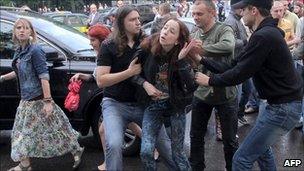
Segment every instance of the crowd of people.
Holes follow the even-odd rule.
[[[142,139],[140,155],[144,170],[157,170],[156,156],[160,155],[166,167],[170,170],[190,170],[197,171],[206,169],[204,139],[210,117],[215,112],[223,144],[224,157],[226,164],[225,169],[238,171],[251,170],[256,160],[261,170],[276,170],[276,164],[271,148],[275,142],[297,126],[303,126],[303,79],[298,67],[304,58],[304,33],[303,2],[295,1],[292,6],[294,13],[290,11],[291,4],[286,0],[230,0],[231,9],[224,22],[220,21],[215,3],[211,0],[194,0],[190,13],[198,27],[191,33],[183,22],[170,14],[170,4],[164,3],[157,8],[158,15],[152,25],[152,34],[148,36],[141,30],[140,15],[136,8],[126,5],[119,6],[111,29],[98,22],[94,23],[97,7],[93,3],[90,7],[90,26],[88,34],[91,44],[97,54],[97,66],[92,74],[77,73],[70,80],[95,81],[99,88],[103,89],[104,96],[100,104],[103,120],[99,127],[99,132],[104,152],[105,159],[97,170],[123,170],[123,160],[122,151],[124,130],[128,127]],[[77,142],[78,133],[74,131],[64,113],[54,102],[50,93],[49,78],[45,56],[39,45],[35,44],[36,38],[35,30],[27,19],[21,18],[14,23],[13,39],[18,47],[12,64],[13,72],[0,76],[0,83],[17,78],[22,99],[18,107],[12,134],[12,159],[21,163],[9,170],[31,170],[31,157],[47,158],[61,155],[70,152],[74,155],[74,169],[79,167],[84,149]],[[258,117],[251,130],[239,145],[237,133],[239,124],[249,124],[244,114],[258,110]],[[185,113],[188,106],[192,106],[192,116],[190,138],[191,142],[190,159],[186,155],[184,149],[185,125]],[[171,134],[169,137],[163,123],[169,119]],[[177,14],[181,16],[187,15],[185,10],[179,9]],[[258,106],[249,101],[260,101]],[[181,0],[181,8],[186,5]]]

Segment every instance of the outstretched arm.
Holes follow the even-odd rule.
[[[1,83],[8,80],[15,79],[16,77],[16,73],[13,71],[4,75],[1,75],[0,78],[0,83]]]

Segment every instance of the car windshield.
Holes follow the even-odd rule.
[[[42,35],[42,36],[47,35],[53,39],[53,41],[59,41],[66,46],[68,47],[65,47],[75,52],[79,51],[80,50],[90,50],[93,48],[90,44],[89,40],[85,35],[70,27],[65,25],[58,22],[53,22],[43,19],[39,18],[35,18],[29,17],[28,19],[32,22],[35,28],[39,28],[39,33],[43,34]]]

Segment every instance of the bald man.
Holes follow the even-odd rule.
[[[89,24],[87,25],[92,26],[98,23],[99,21],[100,15],[97,11],[97,7],[94,3],[90,5],[90,11],[89,20]]]
[[[295,41],[294,40],[295,38],[293,25],[291,22],[284,18],[283,19],[284,15],[285,8],[283,3],[279,1],[274,1],[273,5],[271,9],[271,13],[272,17],[277,19],[279,20],[278,27],[282,29],[284,31],[285,35],[285,37],[284,38],[287,44],[290,48],[294,45]]]
[[[281,2],[284,6],[284,15],[283,19],[284,18],[292,23],[294,30],[295,33],[297,25],[299,21],[299,20],[298,16],[296,14],[289,11],[289,7],[288,6],[289,2],[286,0],[275,0]]]

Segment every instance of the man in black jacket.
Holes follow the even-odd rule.
[[[214,73],[209,76],[199,73],[196,74],[196,82],[201,85],[208,86],[216,86],[220,87],[236,85],[246,80],[251,77],[261,98],[267,100],[266,104],[266,108],[260,111],[255,125],[243,142],[233,157],[233,170],[239,171],[247,170],[251,170],[255,161],[258,161],[261,170],[276,170],[275,162],[271,147],[279,138],[294,128],[300,118],[303,92],[302,91],[302,80],[295,70],[290,52],[284,38],[283,31],[276,26],[278,22],[269,16],[272,4],[272,0],[243,0],[238,4],[243,10],[243,18],[245,25],[251,27],[254,31],[244,51],[238,57],[234,67],[229,69],[222,63],[214,62],[209,59],[198,56],[195,60],[210,68]]]

